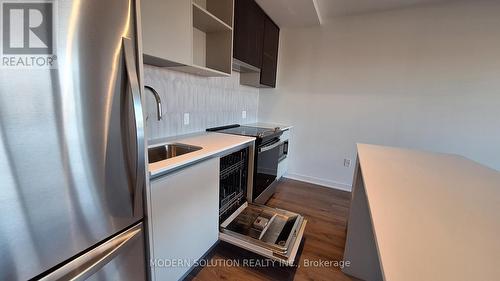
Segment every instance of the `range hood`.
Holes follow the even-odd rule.
[[[233,57],[232,69],[237,72],[240,72],[240,84],[260,88],[269,88],[269,86],[260,83],[261,74],[261,70],[254,66],[239,60]]]

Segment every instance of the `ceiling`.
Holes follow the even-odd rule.
[[[461,1],[459,0],[255,0],[273,20],[281,27],[302,27],[318,25],[326,19],[342,16],[384,11],[412,6],[427,4],[431,4],[454,1]]]
[[[322,18],[327,18],[373,12],[377,12],[418,5],[427,4],[446,2],[453,1],[451,0],[316,0]]]

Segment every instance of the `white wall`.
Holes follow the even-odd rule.
[[[277,89],[261,90],[259,102],[259,121],[269,121],[294,125],[289,172],[289,176],[318,182],[322,184],[347,188],[351,185],[353,169],[343,167],[343,158],[355,159],[355,142],[370,143],[460,154],[500,170],[500,1],[462,3],[446,4],[334,19],[324,26],[306,29],[282,30],[280,43],[278,85]]]
[[[163,107],[163,117],[162,121],[157,121],[155,97],[150,93],[146,93],[146,108],[147,120],[146,124],[147,136],[149,140],[159,139],[167,137],[203,131],[207,128],[237,123],[252,123],[257,121],[259,90],[256,88],[240,85],[239,80],[239,73],[233,72],[232,77],[221,77],[209,78],[173,71],[168,69],[145,65],[144,68],[145,84],[151,86],[157,90],[161,96]],[[184,113],[189,113],[190,125],[184,125]],[[246,119],[242,119],[242,110],[247,112]]]

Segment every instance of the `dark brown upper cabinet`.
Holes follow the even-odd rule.
[[[277,65],[279,38],[279,28],[265,13],[254,0],[235,0],[234,37],[233,47],[234,69],[241,71],[240,80],[241,84],[259,87],[275,87],[276,83]]]
[[[236,0],[235,5],[235,25],[233,49],[233,57],[241,61],[249,64],[260,69],[263,44],[265,14],[264,13],[254,0]]]
[[[260,83],[267,86],[272,87],[276,87],[277,63],[278,56],[279,38],[279,28],[267,15],[265,19],[263,44],[262,57],[261,72]]]

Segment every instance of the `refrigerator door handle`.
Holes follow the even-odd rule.
[[[133,241],[141,235],[142,231],[142,223],[140,223],[125,232],[84,254],[71,261],[40,279],[40,281],[60,281],[65,280],[78,281],[85,280],[98,271],[124,250]]]
[[[136,149],[135,157],[136,161],[136,170],[135,181],[136,179],[135,189],[133,195],[133,210],[134,215],[143,210],[139,210],[142,205],[141,201],[143,197],[142,194],[142,188],[144,185],[145,164],[144,139],[144,132],[143,115],[140,88],[138,78],[138,74],[134,57],[133,41],[129,38],[123,37],[123,46],[125,61],[125,66],[132,95],[133,111],[135,121]]]

